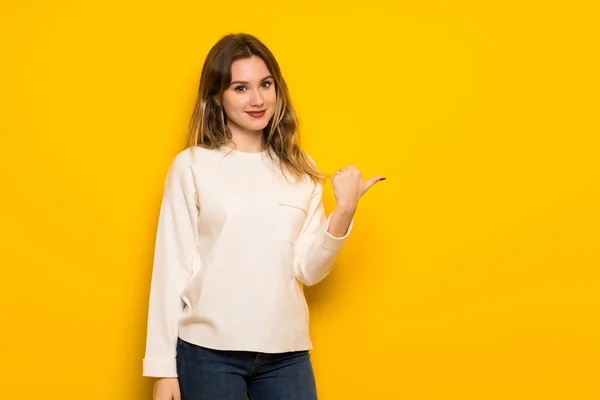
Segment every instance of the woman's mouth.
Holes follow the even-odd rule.
[[[257,119],[262,117],[265,114],[266,110],[261,110],[263,111],[259,111],[245,112],[247,113],[252,117]]]

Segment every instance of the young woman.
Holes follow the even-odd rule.
[[[338,170],[331,179],[336,201],[335,210],[326,218],[322,198],[322,180],[326,177],[298,146],[296,131],[297,122],[286,85],[274,56],[257,38],[247,34],[225,35],[209,52],[202,70],[198,96],[191,122],[188,146],[176,156],[167,174],[159,220],[150,295],[146,351],[143,366],[143,376],[157,377],[154,387],[154,400],[245,400],[247,395],[251,400],[312,400],[318,398],[310,358],[309,315],[302,287],[318,283],[330,272],[335,258],[352,228],[353,219],[360,197],[373,185],[384,178],[380,176],[364,181],[359,171],[351,166]]]

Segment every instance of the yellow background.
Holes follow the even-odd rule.
[[[2,167],[0,269],[0,399],[150,399],[152,380],[141,377],[152,255],[162,189],[167,168],[183,144],[203,60],[211,45],[225,33],[245,31],[258,35],[277,56],[299,114],[304,147],[328,173],[350,163],[360,168],[367,178],[380,173],[388,177],[363,197],[353,231],[332,275],[308,291],[314,345],[313,358],[321,399],[528,399],[600,399],[600,244],[599,135],[600,5],[594,1],[453,1],[433,0],[396,3],[380,0],[349,4],[345,2],[149,1],[48,1],[5,2],[0,9],[1,64],[0,161]],[[334,208],[330,185],[326,186],[326,209]]]

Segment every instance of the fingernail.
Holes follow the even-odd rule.
[[[388,179],[384,177],[379,180],[384,180]]]

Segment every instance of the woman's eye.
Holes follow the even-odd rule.
[[[246,85],[239,85],[234,87],[234,90],[238,92],[242,92],[248,89]],[[266,82],[262,82],[261,86],[264,88],[269,88],[274,83],[271,81],[264,81]]]

